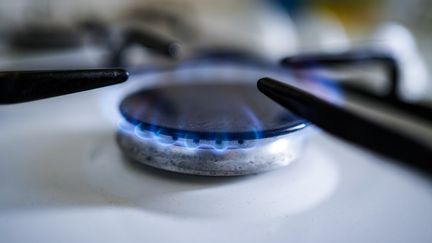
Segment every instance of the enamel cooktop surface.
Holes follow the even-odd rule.
[[[385,162],[384,159],[345,143],[316,130],[307,144],[301,158],[285,168],[255,175],[229,178],[214,178],[183,175],[161,171],[132,163],[123,157],[115,143],[114,134],[117,125],[101,107],[110,105],[100,99],[108,90],[98,90],[30,103],[0,107],[0,242],[188,242],[193,241],[222,242],[392,242],[430,242],[432,238],[432,188],[429,181],[413,173]]]

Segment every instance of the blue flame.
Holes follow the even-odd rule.
[[[222,81],[235,75],[242,77],[246,80],[255,81],[265,76],[270,77],[301,87],[305,84],[315,94],[320,92],[323,96],[339,103],[343,101],[342,91],[336,82],[314,72],[308,72],[297,78],[292,70],[274,65],[263,65],[259,63],[222,60],[203,59],[203,60],[192,62],[184,62],[172,70],[156,71],[153,70],[151,74],[147,73],[136,74],[137,80],[140,84],[144,77],[147,83],[158,84],[170,80],[175,83],[188,83],[192,80],[200,79],[200,82],[214,82],[214,76]],[[249,129],[254,135],[244,139],[238,137],[235,139],[228,134],[215,134],[209,138],[203,139],[198,134],[190,133],[183,131],[168,132],[154,126],[139,124],[135,125],[128,121],[121,121],[117,128],[122,132],[130,134],[135,137],[155,144],[161,146],[181,146],[194,151],[201,149],[205,149],[213,151],[216,153],[222,153],[229,149],[249,149],[255,147],[263,137],[262,128],[262,124],[256,115],[244,104],[241,109],[251,122]],[[300,124],[294,130],[304,128],[307,124]],[[151,124],[157,124],[157,117],[153,117]],[[137,87],[133,86],[135,91]]]
[[[181,146],[190,149],[191,151],[204,150],[209,150],[216,153],[222,153],[230,149],[249,149],[255,147],[257,143],[257,139],[261,137],[257,129],[253,129],[254,133],[256,134],[255,139],[249,139],[245,140],[243,139],[229,140],[228,135],[218,135],[211,139],[202,139],[196,135],[190,134],[168,135],[162,134],[161,129],[148,130],[149,127],[141,125],[143,124],[134,125],[127,121],[123,121],[118,124],[118,128],[121,133],[125,133],[138,139],[153,143],[158,146]]]

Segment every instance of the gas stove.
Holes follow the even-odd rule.
[[[186,61],[174,66],[170,64],[161,69],[150,66],[146,68],[130,68],[128,82],[111,87],[27,103],[0,106],[0,157],[0,240],[7,242],[100,242],[155,242],[224,241],[271,242],[293,241],[298,242],[357,242],[374,241],[387,242],[430,242],[432,234],[428,227],[432,222],[432,193],[429,179],[391,163],[389,158],[376,155],[334,137],[278,106],[269,99],[259,103],[269,105],[238,109],[233,105],[229,119],[220,118],[219,123],[211,123],[199,109],[202,105],[210,109],[220,109],[210,95],[224,97],[224,105],[239,104],[239,96],[246,105],[256,101],[256,81],[263,76],[270,76],[334,99],[351,99],[341,96],[337,86],[324,92],[312,84],[298,83],[296,74],[283,68],[270,66],[265,62],[231,62],[224,58],[217,61]],[[195,110],[187,111],[180,102],[188,97]],[[205,120],[208,130],[201,130],[194,115]],[[202,95],[208,99],[205,104],[195,104]],[[199,95],[188,93],[191,87],[200,91]],[[66,58],[62,51],[56,58]],[[245,125],[239,127],[236,120]]]

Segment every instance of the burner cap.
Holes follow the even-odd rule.
[[[248,140],[278,136],[301,129],[308,123],[304,120],[298,117],[260,93],[257,89],[255,83],[222,83],[193,84],[178,84],[167,86],[161,86],[143,90],[128,96],[123,100],[120,106],[121,113],[129,122],[143,130],[151,131],[160,134],[170,136],[174,139],[179,138],[185,138],[197,140],[216,140],[214,141]]]

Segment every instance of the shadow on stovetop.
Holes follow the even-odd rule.
[[[0,201],[0,211],[30,210],[64,208],[111,207],[127,208],[171,216],[188,217],[235,218],[239,220],[254,217],[274,217],[301,213],[318,206],[330,198],[337,188],[339,180],[339,169],[324,150],[314,147],[315,153],[306,153],[302,159],[284,168],[255,175],[231,177],[211,177],[186,175],[163,171],[125,159],[117,147],[112,131],[62,131],[50,132],[42,129],[22,137],[16,137],[16,144],[33,145],[32,151],[15,150],[12,146],[2,148],[11,156],[20,158],[9,171],[15,170],[14,175],[3,172],[0,189],[3,195]],[[29,137],[39,138],[44,136],[44,143],[35,144]]]

